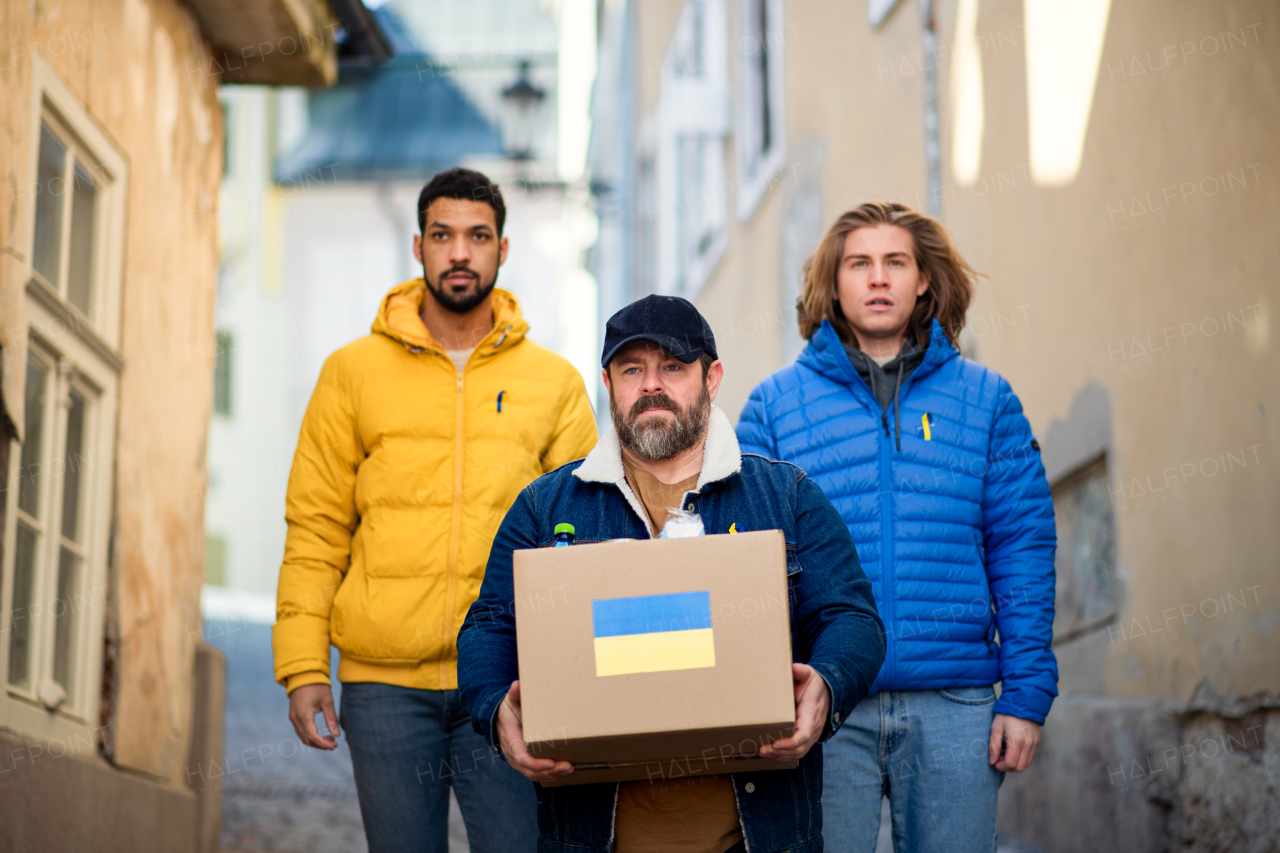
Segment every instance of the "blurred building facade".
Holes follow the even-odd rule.
[[[1280,266],[1273,239],[1280,203],[1273,166],[1280,117],[1274,6],[1263,2],[1038,2],[1034,0],[916,0],[904,3],[764,0],[603,0],[589,171],[600,214],[600,235],[590,260],[600,284],[602,318],[645,292],[674,293],[692,298],[712,323],[726,371],[718,402],[735,418],[755,384],[800,352],[795,310],[800,266],[838,214],[869,199],[897,200],[939,214],[983,279],[962,340],[963,351],[1010,379],[1042,444],[1059,523],[1056,645],[1062,683],[1035,766],[1002,786],[1001,830],[1048,851],[1273,849],[1280,812],[1274,780],[1280,762],[1280,640],[1277,422],[1279,359],[1274,339]]]
[[[0,603],[0,849],[215,850],[217,843],[217,766],[221,763],[222,657],[199,642],[206,442],[211,398],[213,305],[217,265],[215,197],[222,164],[222,123],[215,91],[238,76],[264,83],[322,86],[334,81],[340,60],[371,57],[368,13],[348,0],[315,3],[123,0],[105,3],[5,4],[0,79],[0,159],[4,204],[0,212],[0,344],[3,354],[0,454],[5,472]]]
[[[533,339],[559,352],[592,377],[595,358],[595,285],[585,268],[585,250],[594,237],[594,220],[585,198],[560,168],[562,67],[559,52],[568,11],[555,15],[536,0],[490,0],[471,9],[445,2],[392,2],[375,12],[397,55],[377,68],[344,68],[335,87],[319,90],[237,86],[220,91],[228,127],[228,164],[219,193],[220,246],[214,407],[208,452],[210,479],[207,507],[206,614],[273,622],[275,589],[285,534],[283,499],[302,417],[325,357],[369,330],[384,294],[398,282],[423,275],[412,251],[418,193],[435,172],[458,165],[481,170],[501,186],[508,212],[504,228],[512,248],[497,283],[518,296]]]

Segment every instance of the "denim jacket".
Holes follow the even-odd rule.
[[[823,740],[830,737],[869,690],[885,656],[884,633],[868,580],[860,566],[853,541],[838,512],[815,484],[796,466],[742,453],[727,417],[717,407],[712,414],[698,487],[684,496],[684,507],[700,514],[708,534],[779,529],[786,541],[793,660],[811,665],[826,680],[833,701]],[[479,598],[470,609],[458,637],[460,692],[478,731],[496,747],[496,711],[518,674],[513,598],[512,551],[552,545],[556,522],[572,521],[577,542],[652,537],[647,515],[626,482],[618,439],[610,426],[589,456],[544,475],[525,488],[506,516],[494,540]],[[730,774],[748,851],[821,851],[822,748],[816,744],[795,769]],[[617,786],[616,782],[538,789],[539,850],[546,853],[612,852]]]

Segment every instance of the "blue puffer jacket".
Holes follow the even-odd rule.
[[[795,363],[776,371],[752,392],[736,428],[742,450],[793,463],[805,470],[836,506],[851,532],[888,633],[887,655],[871,692],[1004,684],[995,711],[1042,724],[1057,693],[1057,665],[1051,646],[1054,606],[1056,537],[1052,502],[1037,444],[1009,383],[991,370],[960,356],[935,321],[925,359],[900,387],[900,451],[890,428],[894,412],[885,413],[849,359],[834,328],[825,321]]]

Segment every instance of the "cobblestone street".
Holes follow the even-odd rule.
[[[227,698],[224,760],[218,767],[202,768],[206,783],[223,787],[221,849],[248,853],[364,853],[366,846],[346,739],[339,737],[339,747],[332,754],[301,746],[288,720],[288,701],[282,688],[273,681],[270,626],[239,620],[206,620],[205,639],[227,655]],[[468,852],[465,832],[456,803],[450,802],[449,853]],[[340,686],[335,691],[335,701],[340,703]]]

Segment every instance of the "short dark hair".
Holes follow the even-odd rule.
[[[431,203],[440,198],[448,198],[486,202],[494,211],[498,236],[502,236],[505,219],[505,206],[500,188],[480,172],[459,167],[437,173],[424,187],[419,196],[417,209],[420,232],[424,232],[427,211]]]

